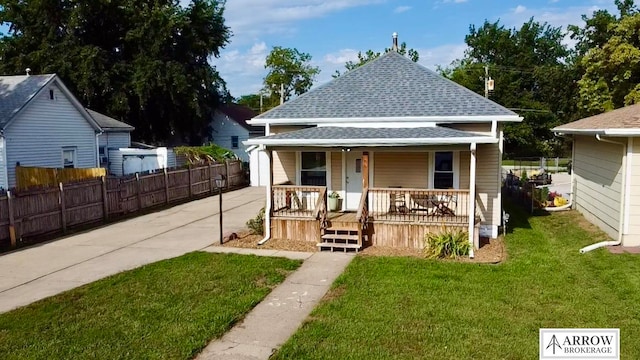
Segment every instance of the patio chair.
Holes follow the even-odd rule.
[[[414,212],[421,212],[423,211],[427,213],[427,215],[435,215],[437,210],[438,204],[438,200],[435,195],[419,194],[413,194],[410,196],[413,204],[411,211]]]
[[[436,215],[447,216],[455,216],[455,210],[457,206],[457,195],[444,195],[440,197],[436,210]]]

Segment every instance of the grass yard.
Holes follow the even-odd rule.
[[[190,359],[202,349],[210,340],[221,336],[269,293],[271,288],[283,281],[288,273],[296,269],[301,262],[286,259],[236,255],[202,253],[198,252],[149,265],[113,276],[38,302],[26,307],[0,315],[0,359],[167,359]]]
[[[621,359],[640,359],[640,295],[640,256],[613,255],[603,248],[581,256],[578,252],[580,247],[605,239],[605,235],[591,226],[577,213],[573,212],[528,218],[523,211],[510,207],[512,232],[506,240],[509,259],[501,265],[485,265],[441,262],[410,258],[357,257],[337,280],[331,292],[314,311],[309,320],[276,354],[275,359],[533,359],[538,358],[538,332],[540,327],[612,327],[621,329]]]

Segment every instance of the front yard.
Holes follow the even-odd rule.
[[[580,215],[574,212],[528,218],[526,213],[510,206],[512,233],[507,235],[506,243],[509,259],[501,265],[484,265],[430,261],[412,258],[357,257],[335,283],[334,287],[304,325],[276,354],[276,359],[370,359],[410,359],[414,358],[445,359],[528,359],[538,358],[538,332],[540,327],[611,327],[621,329],[621,354],[624,359],[640,358],[640,306],[640,257],[631,255],[612,255],[605,248],[583,255],[577,253],[580,247],[605,239],[605,235],[586,223]]]
[[[251,256],[198,253],[192,253],[181,257],[152,264],[107,278],[16,310],[0,315],[0,359],[72,359],[85,358],[108,359],[190,359],[202,349],[210,340],[221,336],[257,304],[292,271],[300,265],[299,261]]]

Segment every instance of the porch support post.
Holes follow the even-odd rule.
[[[262,245],[270,240],[271,234],[271,223],[272,201],[272,195],[273,173],[273,154],[271,149],[265,149],[265,152],[268,158],[269,168],[269,173],[267,177],[266,190],[266,201],[265,212],[264,231],[265,237],[257,243],[258,245]]]
[[[475,241],[475,209],[476,187],[476,143],[471,143],[470,148],[470,178],[468,212],[469,224],[468,224],[469,246],[470,244],[469,257],[474,259]]]
[[[362,178],[363,184],[363,189],[368,188],[369,186],[369,152],[363,152],[362,159],[362,169],[361,169],[363,180]]]

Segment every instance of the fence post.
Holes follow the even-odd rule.
[[[17,244],[16,238],[15,219],[14,215],[13,198],[11,192],[12,191],[7,191],[8,210],[9,218],[9,232],[11,244],[11,248],[15,248]]]
[[[138,209],[139,211],[142,210],[141,184],[140,183],[139,173],[136,173],[136,183],[137,195]]]
[[[209,181],[210,191],[212,195],[215,193],[214,181],[213,170],[213,164],[211,163],[208,164],[209,172]]]
[[[168,173],[166,168],[164,168],[164,180],[165,190],[166,204],[168,204],[170,199],[169,198],[169,188]]]
[[[228,159],[225,159],[225,171],[226,185],[226,189],[229,190],[231,181],[230,180],[229,163]]]
[[[189,188],[188,195],[190,199],[192,196],[192,167],[190,163],[188,166],[188,178]]]
[[[59,197],[61,216],[62,229],[63,233],[66,233],[67,226],[66,215],[66,208],[64,191],[63,184],[61,181],[59,184]]]
[[[109,212],[108,197],[106,180],[105,176],[101,176],[102,197],[103,203],[103,217],[104,221],[107,221],[109,216]]]

